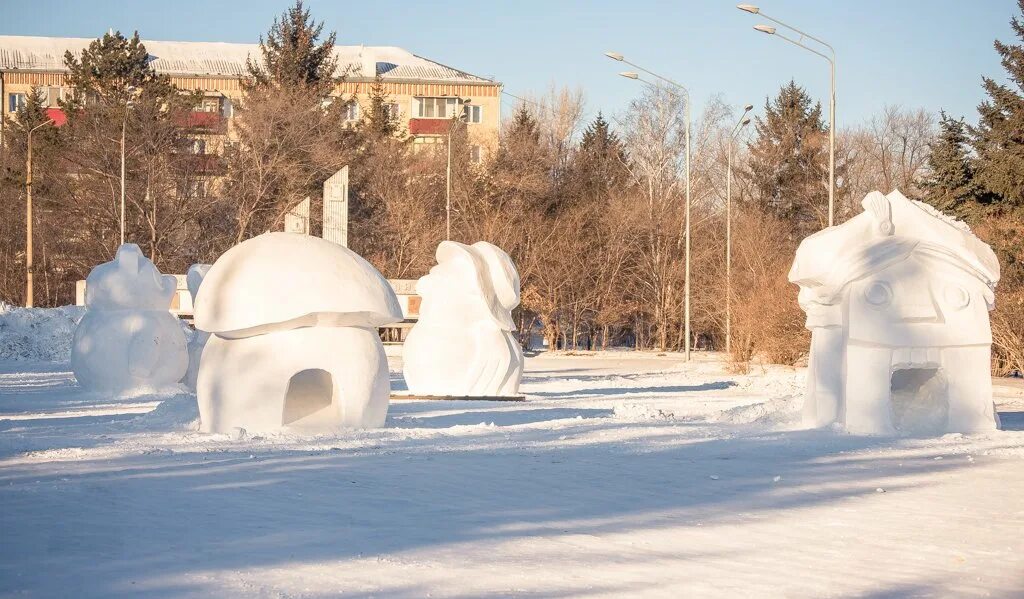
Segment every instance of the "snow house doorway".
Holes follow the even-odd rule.
[[[334,386],[331,374],[324,369],[308,369],[297,372],[290,378],[285,395],[282,424],[300,426],[314,424],[329,417],[334,394]]]
[[[891,377],[891,406],[893,426],[900,432],[912,434],[934,434],[946,431],[949,411],[948,384],[945,374],[938,368],[908,368],[895,370]]]

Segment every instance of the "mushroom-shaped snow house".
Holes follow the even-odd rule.
[[[994,290],[999,278],[999,264],[992,249],[973,234],[965,224],[894,191],[887,195],[872,191],[862,202],[865,211],[842,224],[811,235],[801,243],[788,278],[800,286],[799,303],[807,315],[806,327],[812,332],[804,422],[811,426],[840,425],[850,432],[864,434],[972,432],[997,429],[998,417],[993,407],[990,368],[992,338],[988,313],[994,307]]]
[[[343,428],[372,428],[384,425],[389,402],[390,388],[387,360],[376,327],[402,320],[399,302],[389,284],[371,264],[347,248],[319,238],[291,233],[268,233],[236,245],[219,258],[203,280],[195,305],[195,327],[211,334],[202,354],[196,389],[203,432],[229,432],[238,427],[251,431],[272,431],[285,427],[312,432],[326,432]]]

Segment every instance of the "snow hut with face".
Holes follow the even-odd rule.
[[[999,278],[999,264],[991,248],[975,236],[965,224],[894,191],[887,195],[873,191],[862,200],[864,211],[848,221],[808,237],[800,244],[788,279],[800,286],[799,303],[807,315],[806,327],[812,332],[806,402],[803,412],[805,424],[816,427],[838,423],[850,432],[866,434],[970,432],[997,429],[999,420],[993,406],[990,372],[991,333],[988,313],[994,306],[994,290]]]
[[[390,386],[387,360],[376,328],[402,319],[397,298],[388,283],[372,265],[346,247],[321,239],[295,233],[267,233],[235,246],[219,258],[204,277],[196,298],[195,327],[211,335],[202,351],[196,388],[203,432],[229,432],[236,427],[252,431],[272,431],[286,427],[314,432],[383,426],[389,406]]]

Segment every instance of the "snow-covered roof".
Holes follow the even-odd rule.
[[[396,46],[361,46],[335,46],[334,53],[338,61],[338,75],[347,74],[350,79],[372,79],[378,74],[385,80],[419,82],[464,83],[491,83],[495,82],[416,55]],[[260,59],[261,55],[258,44],[210,42],[178,42],[143,40],[154,68],[159,73],[171,75],[239,77],[247,75],[246,58]],[[64,71],[64,55],[67,50],[77,55],[92,42],[93,38],[76,38],[21,36],[0,36],[0,70]]]
[[[797,250],[796,258],[789,273],[789,280],[801,287],[801,298],[814,297],[828,303],[851,281],[903,259],[912,251],[922,250],[949,260],[956,260],[967,266],[968,270],[992,290],[1000,278],[999,262],[993,250],[983,241],[974,235],[965,224],[920,202],[909,200],[896,189],[886,196],[877,191],[869,193],[862,202],[864,211],[844,223],[818,232],[804,239]]]

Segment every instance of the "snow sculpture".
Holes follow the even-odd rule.
[[[76,329],[72,344],[71,367],[80,385],[86,389],[119,393],[162,387],[179,382],[186,371],[188,358],[184,333],[177,318],[168,311],[177,286],[175,276],[161,274],[135,244],[124,244],[117,250],[114,260],[95,267],[87,277],[85,298],[86,312]]]
[[[469,246],[451,241],[443,241],[435,252],[438,264],[416,283],[416,291],[422,298],[419,320],[409,333],[403,349],[404,375],[410,391],[418,395],[455,396],[512,396],[517,394],[523,371],[524,361],[522,351],[511,332],[516,329],[510,313],[520,302],[520,280],[514,264],[508,255],[498,247],[482,241]]]
[[[994,289],[999,278],[999,264],[992,250],[963,224],[893,190],[888,196],[872,191],[863,201],[864,212],[839,226],[830,227],[803,240],[788,278],[800,286],[799,304],[807,314],[806,326],[812,333],[804,422],[811,427],[841,423],[850,432],[867,434],[967,432],[997,429],[999,420],[993,406],[990,373],[991,332],[987,313],[994,307]]]
[[[196,328],[211,334],[203,351],[196,385],[202,432],[230,432],[237,427],[252,431],[272,431],[285,426],[311,431],[329,431],[344,427],[379,427],[384,424],[390,396],[389,371],[377,327],[401,320],[401,306],[386,280],[364,259],[341,245],[304,235],[280,232],[264,234],[233,247],[217,260],[202,282],[195,304]]]
[[[202,352],[209,337],[209,333],[196,329],[187,346],[189,361],[188,368],[183,381],[191,390],[195,391]],[[204,264],[195,264],[189,268],[186,277],[186,281],[194,306],[202,280],[208,272],[212,265]]]

